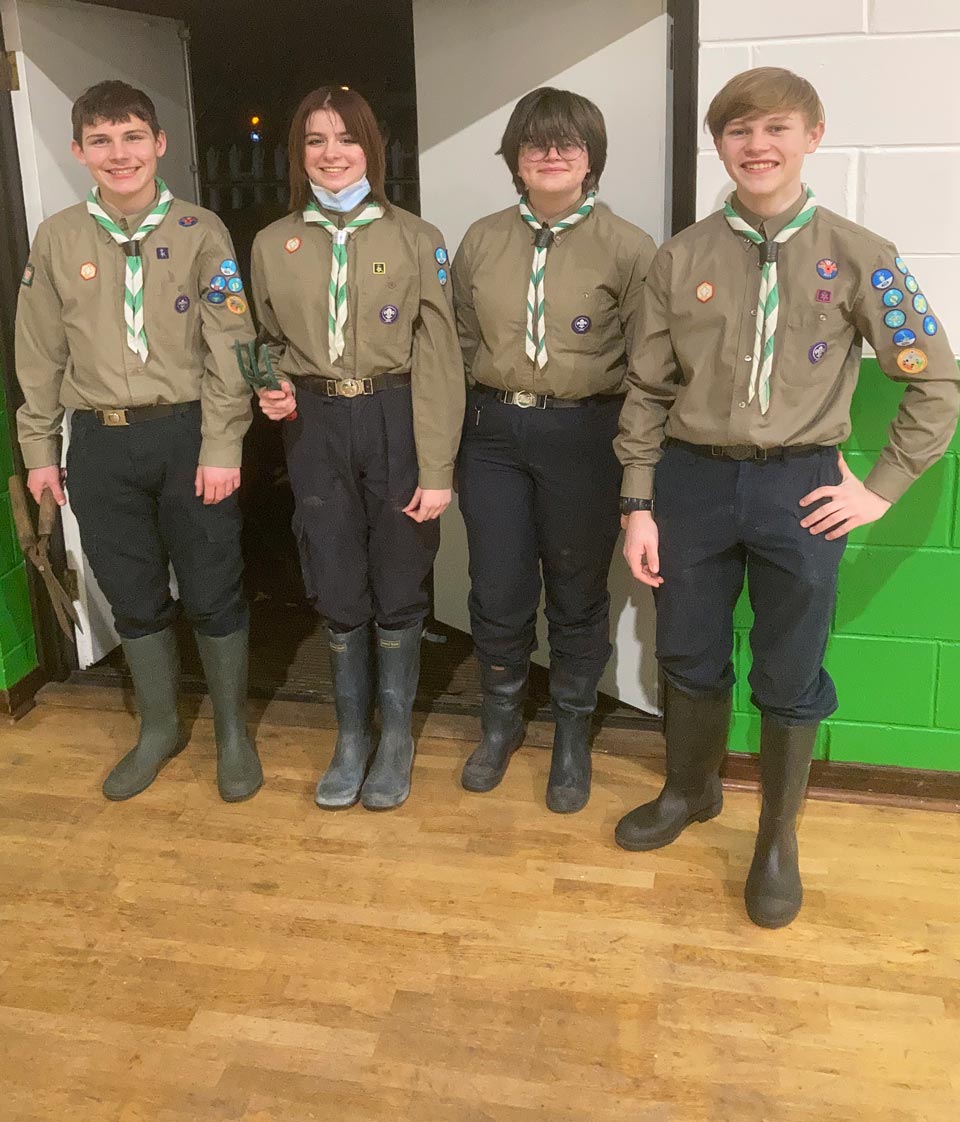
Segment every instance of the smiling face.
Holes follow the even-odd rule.
[[[101,200],[113,206],[122,213],[132,214],[147,207],[153,201],[158,161],[166,149],[166,137],[162,130],[155,136],[146,120],[132,116],[115,124],[103,119],[82,127],[82,143],[72,142],[71,148],[75,157],[88,169],[98,188]]]
[[[570,143],[563,145],[552,145],[548,148],[536,147],[525,144],[520,145],[518,157],[518,173],[526,188],[530,200],[576,200],[582,192],[583,182],[589,171],[589,157],[585,146]]]
[[[306,124],[304,159],[304,170],[312,183],[331,192],[336,193],[357,182],[367,173],[367,160],[362,146],[346,129],[341,115],[330,109],[319,109],[310,115]]]
[[[727,172],[736,185],[738,197],[745,206],[764,217],[772,217],[786,210],[800,196],[803,159],[819,147],[824,131],[823,121],[811,127],[801,112],[794,110],[768,114],[750,119],[740,118],[729,121],[715,140],[717,150]]]

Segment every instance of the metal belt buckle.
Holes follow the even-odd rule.
[[[739,461],[743,461],[755,458],[756,452],[755,446],[749,445],[735,445],[724,449],[725,455],[734,460]]]
[[[363,386],[361,381],[354,379],[346,379],[338,382],[338,394],[347,398],[353,398],[363,393]]]
[[[532,391],[516,391],[514,394],[514,404],[521,408],[528,408],[536,406],[537,402],[537,394]]]
[[[110,427],[125,426],[129,424],[127,418],[125,409],[102,411],[103,424]]]

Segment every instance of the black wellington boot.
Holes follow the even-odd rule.
[[[524,737],[523,706],[527,690],[529,664],[499,666],[495,667],[480,663],[480,676],[482,691],[481,720],[481,741],[464,765],[461,777],[462,786],[470,792],[487,792],[497,787],[503,778],[513,752],[518,749]]]
[[[414,748],[411,727],[412,712],[419,676],[422,622],[402,630],[386,630],[376,625],[376,641],[378,672],[378,693],[381,727],[380,739],[373,762],[361,789],[361,803],[368,809],[388,809],[400,806],[409,797]]]
[[[592,766],[590,741],[591,719],[596,706],[598,673],[574,673],[555,663],[551,667],[549,684],[555,728],[551,765],[546,796],[546,805],[553,813],[574,813],[584,808],[588,802],[591,788]]]
[[[764,714],[761,725],[760,770],[761,774],[762,804],[754,856],[745,886],[745,904],[750,919],[760,927],[777,928],[788,925],[800,912],[803,897],[796,832],[796,822],[805,793],[818,728],[818,724],[785,726]]]
[[[664,701],[664,728],[666,744],[666,783],[656,799],[633,810],[622,818],[616,827],[615,840],[624,850],[639,851],[656,849],[672,843],[687,826],[695,822],[704,822],[718,815],[722,808],[722,791],[719,770],[726,752],[732,705],[732,691],[726,690],[703,697],[694,697],[666,682]]]
[[[244,628],[226,636],[214,637],[195,633],[214,714],[214,726],[217,749],[217,780],[220,797],[227,802],[241,801],[254,795],[263,784],[263,772],[256,748],[246,729],[247,678],[248,674],[248,630]]]
[[[331,761],[316,788],[315,800],[318,806],[327,809],[342,809],[357,803],[373,750],[371,723],[373,700],[373,679],[371,629],[369,623],[343,633],[329,631],[329,644],[338,730],[335,750]]]
[[[179,729],[177,707],[180,666],[176,637],[172,628],[138,638],[122,640],[123,649],[133,681],[140,724],[138,744],[124,756],[110,772],[102,786],[103,796],[113,801],[126,800],[142,792],[153,782],[163,765],[183,748],[186,742]]]

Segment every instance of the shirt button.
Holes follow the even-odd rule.
[[[821,313],[818,317],[820,321],[824,321],[828,318],[825,314]]]
[[[752,317],[755,317],[757,313],[755,308],[754,310],[753,308],[750,313]]]
[[[749,363],[753,361],[752,360],[753,356],[749,354],[744,356],[744,360]]]
[[[738,407],[742,409],[746,407],[746,402],[742,401],[738,403]]]

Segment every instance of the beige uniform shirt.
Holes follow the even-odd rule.
[[[300,212],[291,213],[258,233],[252,251],[252,284],[262,335],[270,344],[277,370],[293,377],[308,374],[340,379],[368,377],[375,374],[411,372],[414,432],[421,488],[450,488],[465,408],[464,378],[453,313],[447,252],[441,233],[426,221],[393,206],[381,218],[353,232],[348,239],[347,319],[344,327],[345,351],[334,364],[329,360],[328,317],[332,249],[331,234],[318,225],[305,223]],[[360,213],[365,203],[344,215],[323,212],[340,227]]]
[[[55,215],[40,224],[20,287],[16,325],[16,370],[26,400],[17,413],[18,436],[27,469],[59,464],[58,440],[64,408],[105,409],[202,401],[201,466],[239,468],[243,437],[251,421],[250,394],[242,379],[232,348],[234,341],[249,341],[254,335],[245,292],[230,293],[224,286],[223,302],[210,303],[211,281],[226,286],[229,279],[220,268],[225,263],[236,268],[231,238],[215,213],[175,198],[163,222],[142,241],[143,303],[149,352],[145,363],[128,346],[123,312],[125,257],[119,245],[97,224],[82,202]],[[113,220],[132,235],[153,205],[128,219],[104,206]]]
[[[639,317],[643,282],[657,247],[649,236],[599,202],[588,216],[553,239],[547,253],[544,283],[547,363],[541,370],[525,352],[527,303],[536,232],[514,206],[477,221],[468,229],[454,260],[454,295],[465,366],[469,380],[499,389],[531,391],[568,399],[623,392],[628,353]]]
[[[629,388],[615,447],[625,468],[622,495],[650,498],[664,435],[705,446],[747,444],[763,447],[842,443],[851,434],[850,407],[860,368],[862,338],[869,340],[886,375],[906,388],[887,443],[865,482],[870,489],[893,503],[945,450],[956,424],[960,394],[957,364],[942,325],[891,243],[820,206],[811,222],[780,247],[778,263],[779,313],[767,415],[760,413],[759,399],[748,400],[760,279],[759,250],[718,212],[677,235],[659,250],[647,280],[642,321],[628,373]],[[803,198],[787,212],[765,223],[734,200],[743,218],[770,239],[801,210]]]

